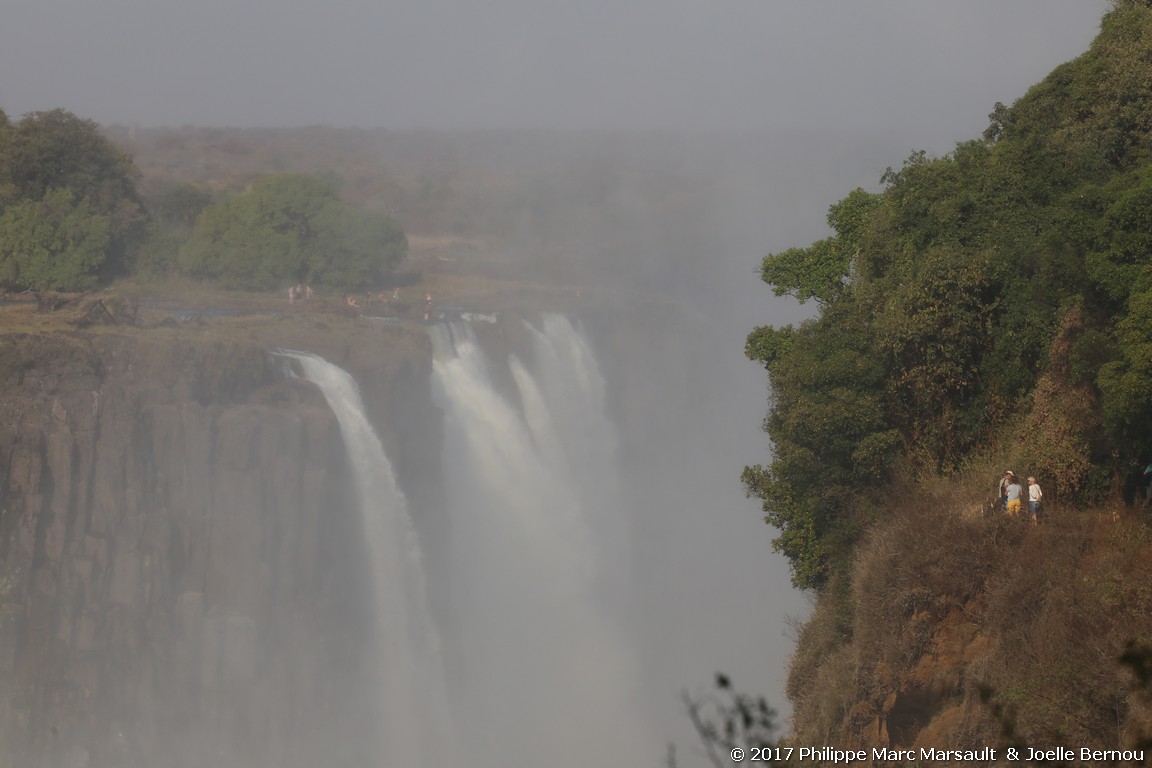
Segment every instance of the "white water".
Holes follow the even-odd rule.
[[[616,435],[605,411],[605,385],[588,346],[568,319],[550,314],[539,329],[527,327],[533,344],[531,368],[519,359],[489,361],[466,322],[433,327],[435,390],[445,414],[445,470],[452,540],[451,556],[459,629],[451,650],[459,671],[452,688],[453,709],[472,764],[484,768],[523,766],[571,768],[660,765],[661,748],[639,712],[635,647],[621,627],[621,598],[607,578],[624,529],[609,517],[619,511],[615,456]]]
[[[286,352],[323,394],[337,418],[354,475],[372,567],[378,626],[382,768],[436,768],[456,764],[455,757],[476,768],[572,768],[661,765],[664,748],[644,713],[648,712],[639,690],[639,644],[628,626],[628,531],[618,467],[616,428],[608,417],[605,382],[592,351],[577,327],[562,315],[544,315],[536,326],[525,324],[523,337],[532,346],[524,361],[512,356],[489,359],[468,322],[434,325],[433,393],[444,413],[443,477],[449,533],[446,581],[451,595],[451,636],[446,636],[447,684],[438,638],[426,600],[424,563],[407,506],[382,445],[366,417],[352,376],[316,356]]]
[[[317,385],[336,417],[351,466],[362,516],[363,534],[370,556],[377,627],[381,753],[378,764],[384,768],[442,768],[455,764],[451,739],[453,733],[444,690],[444,676],[438,638],[427,605],[422,557],[405,499],[396,482],[393,468],[365,413],[357,385],[349,373],[319,357],[305,353],[281,352],[282,356],[296,360],[305,378]]]

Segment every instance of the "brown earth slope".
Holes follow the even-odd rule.
[[[1152,710],[1133,673],[1119,661],[1131,643],[1147,643],[1152,636],[1152,535],[1141,512],[1110,513],[1057,509],[1039,526],[976,512],[977,507],[951,505],[944,496],[906,505],[892,519],[871,531],[858,551],[851,584],[839,599],[823,599],[802,634],[790,671],[789,692],[795,707],[794,738],[798,744],[833,744],[856,747],[975,749],[1005,743],[1003,727],[1011,723],[1018,737],[1032,745],[1118,749],[1152,732]]]

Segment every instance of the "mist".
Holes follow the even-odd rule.
[[[994,101],[1010,101],[1057,63],[1083,50],[1107,4],[1102,0],[980,0],[960,3],[883,0],[853,5],[736,0],[719,4],[688,0],[566,3],[503,0],[477,5],[455,0],[379,2],[344,0],[322,4],[298,0],[269,8],[252,0],[191,3],[109,0],[98,5],[71,0],[9,4],[0,40],[0,105],[13,114],[63,105],[97,121],[162,125],[426,127],[437,129],[516,128],[651,130],[810,130],[835,126],[838,133],[883,132],[922,142],[934,131],[953,130],[953,138],[974,134]]]
[[[168,126],[224,126],[254,147],[279,131],[332,138],[331,156],[351,157],[395,182],[357,203],[391,212],[412,236],[452,233],[484,244],[454,267],[461,276],[496,273],[533,283],[582,293],[575,311],[505,307],[499,322],[439,324],[428,331],[436,356],[429,383],[441,408],[444,476],[412,475],[412,457],[390,456],[408,498],[394,531],[412,522],[424,569],[411,584],[401,568],[371,577],[378,601],[393,588],[428,592],[415,654],[433,633],[443,657],[419,662],[423,682],[399,689],[417,699],[439,685],[448,700],[405,713],[404,723],[431,716],[455,730],[457,758],[475,746],[476,766],[497,768],[503,750],[542,751],[559,739],[596,744],[553,759],[509,764],[573,766],[617,752],[621,764],[661,766],[669,741],[691,767],[694,739],[679,696],[704,691],[720,670],[788,716],[784,691],[792,620],[806,616],[808,598],[794,590],[756,502],[746,499],[738,478],[744,465],[770,461],[771,448],[760,427],[770,396],[765,371],[743,357],[744,336],[757,325],[800,322],[812,312],[758,281],[762,255],[825,237],[827,208],[857,186],[876,191],[882,174],[919,148],[938,155],[981,133],[996,101],[1011,102],[1057,64],[1082,52],[1096,31],[1106,0],[983,0],[959,3],[888,0],[855,4],[789,2],[585,2],[288,2],[273,9],[250,2],[49,1],[7,8],[0,34],[0,106],[10,117],[60,106],[101,122],[144,166],[144,183],[180,180],[146,164]],[[547,370],[542,349],[574,338],[583,344],[604,392],[572,394],[562,384],[580,377]],[[416,208],[414,190],[424,178],[438,179],[459,216]],[[411,750],[385,753],[433,766],[425,733]],[[331,172],[285,151],[279,170]],[[368,708],[384,717],[399,706],[396,687]],[[395,687],[396,674],[382,669],[378,684]],[[357,633],[387,632],[382,618]],[[345,195],[355,194],[353,174],[344,173]],[[380,651],[391,670],[405,665]]]

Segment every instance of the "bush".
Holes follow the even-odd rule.
[[[93,121],[83,120],[65,110],[30,113],[14,125],[0,118],[0,287],[85,291],[128,269],[138,246],[145,217],[135,187],[136,170],[130,158],[107,141]]]
[[[386,215],[353,208],[340,201],[333,183],[314,176],[283,175],[260,178],[249,191],[211,206],[200,215],[190,239],[180,250],[178,266],[188,276],[227,283],[231,287],[272,290],[294,282],[324,285],[341,290],[360,290],[378,285],[406,254],[407,242],[401,228]]]
[[[8,209],[0,219],[0,281],[10,287],[73,291],[93,289],[99,284],[101,273],[108,259],[112,236],[112,226],[108,218],[99,214],[84,200],[77,201],[69,189],[57,189],[47,193],[42,200],[21,202]]]

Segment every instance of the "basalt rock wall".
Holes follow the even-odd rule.
[[[372,750],[372,712],[364,674],[369,626],[364,561],[344,450],[336,420],[311,384],[291,378],[263,341],[201,330],[100,330],[0,335],[0,766],[297,766],[367,764]],[[353,334],[281,331],[284,343],[311,349],[348,368],[360,382],[369,410],[414,498],[430,498],[436,483],[439,432],[427,382],[430,354],[420,334],[391,335],[360,329]]]

